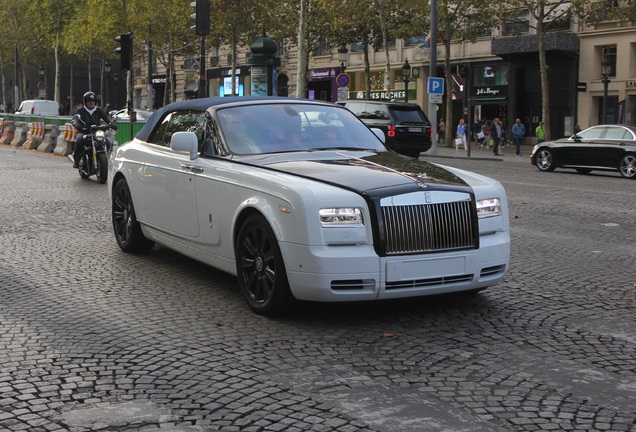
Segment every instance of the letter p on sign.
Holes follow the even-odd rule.
[[[428,93],[431,94],[436,94],[443,95],[444,93],[444,79],[442,78],[430,77],[428,79]]]

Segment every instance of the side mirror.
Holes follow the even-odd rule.
[[[175,151],[184,152],[188,152],[190,160],[195,160],[198,156],[198,138],[194,132],[184,131],[176,132],[172,134],[170,142],[170,148]]]
[[[385,143],[386,138],[384,133],[381,129],[377,128],[371,128],[371,130],[378,138],[382,143],[382,144],[386,144]]]

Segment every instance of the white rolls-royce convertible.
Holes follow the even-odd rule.
[[[148,252],[156,242],[237,277],[239,287],[252,311],[262,314],[279,314],[293,309],[296,300],[328,302],[376,300],[462,292],[478,292],[501,281],[508,270],[510,251],[509,221],[505,191],[499,182],[481,175],[400,155],[383,146],[384,132],[369,128],[347,109],[328,102],[274,97],[207,98],[173,103],[155,112],[134,139],[118,147],[111,157],[108,176],[115,239],[124,252]]]

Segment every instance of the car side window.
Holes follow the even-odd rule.
[[[627,130],[617,127],[609,127],[606,133],[604,138],[609,139],[614,139],[619,140],[628,138],[629,135]]]
[[[172,113],[165,118],[149,141],[156,144],[169,147],[172,134],[179,131],[189,131],[194,132],[197,136],[200,147],[203,142],[205,119],[204,112],[194,111],[179,111]]]
[[[590,128],[583,131],[578,134],[579,137],[583,139],[597,139],[601,137],[605,131],[606,128],[602,127],[597,127],[599,128]]]

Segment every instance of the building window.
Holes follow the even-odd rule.
[[[313,45],[312,50],[313,56],[319,56],[330,55],[331,53],[331,45],[326,41],[320,41]]]
[[[529,33],[529,12],[526,8],[525,10],[520,10],[513,18],[504,20],[503,25],[502,32],[503,36],[512,36]]]
[[[478,37],[491,37],[492,33],[492,29],[485,26],[484,25],[480,19],[475,15],[472,15],[468,16],[467,24],[468,28],[483,27],[484,31],[480,34],[479,33]]]
[[[427,47],[430,47],[430,36],[422,36],[418,37],[414,37],[405,39],[405,45],[408,46],[418,45],[423,44]]]
[[[363,42],[356,42],[350,45],[350,52],[363,52]]]

